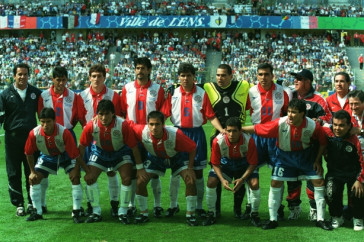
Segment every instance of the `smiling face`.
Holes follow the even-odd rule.
[[[332,129],[333,127],[333,132],[335,136],[340,138],[345,136],[349,131],[351,127],[351,123],[350,122],[348,123],[346,119],[340,119],[334,118],[333,120],[333,124]]]
[[[364,110],[364,103],[362,102],[361,101],[359,97],[350,97],[349,100],[349,106],[353,114],[359,117],[361,117],[362,114]]]
[[[15,83],[16,88],[23,90],[27,87],[29,75],[27,68],[17,68],[16,73],[14,77]]]

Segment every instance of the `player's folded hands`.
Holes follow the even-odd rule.
[[[230,186],[229,182],[227,180],[223,180],[222,183],[223,187],[227,190],[229,191],[233,191],[233,190]]]
[[[234,184],[233,191],[234,193],[238,191],[244,183],[244,180],[241,178],[234,180],[233,183]]]

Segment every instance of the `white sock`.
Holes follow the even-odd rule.
[[[43,178],[40,183],[41,187],[41,205],[45,207],[46,207],[46,194],[48,187],[49,182],[48,180],[48,176],[47,178]]]
[[[110,200],[113,201],[118,201],[119,199],[120,193],[119,195],[120,189],[120,184],[118,174],[115,174],[117,175],[110,177],[111,176],[107,176],[108,178],[108,184]]]
[[[81,207],[82,200],[83,194],[82,188],[81,184],[77,184],[79,185],[72,185],[72,190],[73,206],[73,210],[79,210]]]
[[[261,196],[260,189],[254,190],[248,189],[250,190],[251,204],[251,212],[258,212],[260,204],[260,200]]]
[[[247,204],[251,204],[251,197],[250,188],[248,184],[246,183],[245,182],[246,190]]]
[[[178,175],[176,176],[171,176],[169,189],[170,195],[170,208],[174,208],[177,207],[178,200],[178,196],[180,184],[180,176]]]
[[[273,221],[277,221],[277,215],[278,209],[280,205],[279,201],[280,201],[281,188],[278,188],[270,187],[268,203],[269,209],[270,220]]]
[[[42,215],[41,198],[41,185],[39,184],[35,185],[31,185],[30,188],[30,194],[32,201],[33,207],[36,208],[37,212],[37,214]]]
[[[129,207],[135,207],[135,200],[136,184],[136,179],[132,179],[131,182],[131,195],[130,200]]]
[[[156,179],[151,179],[151,186],[153,191],[154,199],[154,207],[161,207],[161,182],[159,177]]]
[[[208,209],[209,212],[213,212],[214,214],[215,217],[216,215],[216,203],[217,197],[216,192],[216,188],[212,188],[206,187],[206,201]]]
[[[93,212],[94,214],[101,215],[100,198],[100,191],[97,183],[95,183],[91,185],[87,185],[87,190],[89,194],[89,196],[90,202],[93,208]]]
[[[127,186],[123,185],[121,185],[120,192],[120,206],[118,211],[118,215],[123,215],[127,213],[128,207],[130,201],[131,195],[131,185]]]
[[[195,213],[196,206],[197,196],[186,196],[187,210],[185,211],[190,212],[193,214]]]
[[[203,204],[201,203],[203,203],[204,193],[204,179],[203,177],[199,179],[196,179],[196,183],[197,197],[196,209],[201,209],[203,208]]]
[[[317,211],[317,221],[322,221],[326,218],[325,217],[326,204],[324,196],[325,194],[325,187],[323,186],[319,187],[314,187],[314,198],[316,203]]]
[[[136,194],[135,198],[136,198],[139,208],[140,212],[145,211],[148,209],[147,201],[147,197],[140,195]],[[148,216],[148,213],[140,213],[143,214],[144,216]]]
[[[283,201],[283,197],[285,188],[284,182],[281,187],[281,196],[280,205],[281,205]]]
[[[84,188],[85,189],[86,197],[87,202],[91,202],[90,199],[90,195],[88,189],[88,185],[86,184]]]

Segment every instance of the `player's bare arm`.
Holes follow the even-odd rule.
[[[256,166],[257,165],[249,165],[249,166],[241,178],[237,179],[233,181],[234,186],[233,189],[234,193],[240,189],[240,188],[244,183],[247,179],[252,173],[255,170]]]

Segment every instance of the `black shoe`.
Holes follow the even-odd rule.
[[[207,215],[206,211],[203,209],[196,209],[195,212],[197,216],[197,217],[201,218],[202,217],[206,217]]]
[[[110,201],[111,207],[111,208],[110,212],[112,217],[118,217],[119,201]]]
[[[73,210],[72,213],[73,222],[77,224],[85,222],[81,219],[81,210],[79,209],[77,210]]]
[[[46,206],[42,206],[42,213],[44,214],[48,213],[48,211]]]
[[[278,227],[278,222],[276,221],[270,220],[270,221],[262,226],[262,229],[266,230],[270,229],[274,229]]]
[[[28,204],[26,213],[28,214],[32,214],[35,209],[34,208],[32,204]]]
[[[164,210],[162,207],[154,207],[154,217],[158,218],[162,218]]]
[[[18,208],[17,206],[16,216],[22,216],[20,217],[25,216],[26,216],[25,208],[23,206],[19,206]]]
[[[80,215],[81,217],[85,217],[85,211],[83,207],[81,205],[80,210]]]
[[[254,226],[259,227],[261,227],[261,221],[257,212],[253,212],[252,214],[251,212],[251,222]]]
[[[241,217],[242,220],[246,220],[250,219],[251,207],[251,206],[252,205],[248,204],[246,205],[246,209],[244,213]]]
[[[243,219],[243,215],[242,215],[241,211],[234,211],[234,218],[241,219]]]
[[[215,215],[216,213],[216,218],[220,218],[221,216],[221,212],[220,211],[216,211]]]
[[[149,221],[149,217],[141,214],[136,217],[135,218],[135,222],[136,224],[140,224],[145,223]]]
[[[284,220],[284,210],[285,206],[281,204],[277,212],[278,214],[278,220]]]
[[[126,224],[130,224],[130,222],[129,218],[127,214],[123,214],[118,216],[118,220],[122,223],[128,225]]]
[[[334,229],[333,228],[330,222],[329,221],[325,221],[321,220],[316,222],[316,226],[322,228],[322,229],[330,231]]]
[[[172,217],[180,211],[179,206],[178,204],[177,207],[172,208],[168,208],[165,215],[167,217]]]
[[[26,220],[27,221],[34,221],[38,220],[43,219],[43,216],[38,214],[34,211]]]
[[[91,223],[100,222],[102,221],[102,217],[99,215],[95,214],[91,214],[85,221],[85,223]]]
[[[137,211],[136,207],[129,207],[127,211],[127,213],[128,217],[134,217]]]
[[[186,221],[189,226],[198,226],[198,223],[195,216],[189,216],[191,217],[186,217]]]
[[[87,208],[84,214],[85,217],[88,217],[93,214],[93,208],[90,202],[87,202]]]
[[[216,223],[216,217],[215,217],[213,212],[208,212],[206,218],[206,220],[202,222],[203,227],[204,226],[208,226],[212,225]]]

